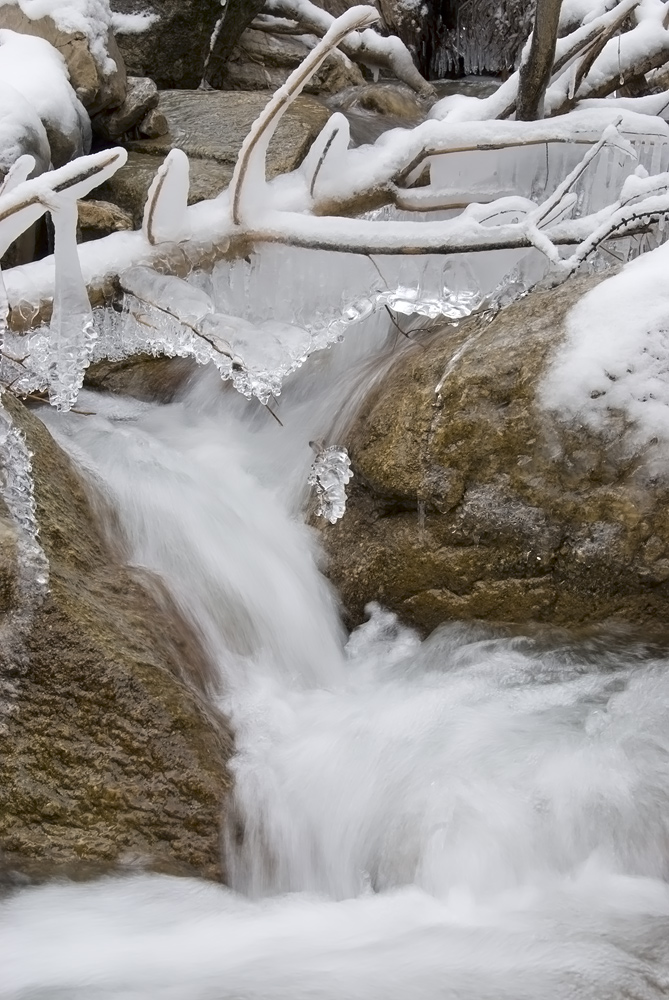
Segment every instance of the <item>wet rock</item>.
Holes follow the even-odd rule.
[[[121,54],[111,31],[104,31],[104,38],[99,38],[94,52],[92,47],[91,38],[95,31],[89,34],[79,30],[66,30],[56,24],[50,16],[33,17],[20,6],[10,0],[0,7],[0,28],[7,28],[26,35],[33,35],[44,39],[60,52],[66,62],[71,85],[91,116],[105,108],[118,106],[124,101],[126,86],[125,66]]]
[[[133,230],[133,220],[131,215],[113,203],[92,199],[78,202],[78,231],[82,242],[108,235],[114,232]]]
[[[90,366],[85,377],[85,383],[87,387],[116,394],[132,396],[139,400],[151,402],[169,403],[200,367],[193,358],[181,358],[157,357],[139,354],[121,361],[113,361],[103,360]]]
[[[311,51],[312,46],[306,43],[305,36],[276,35],[267,31],[250,28],[244,32],[225,65],[221,83],[224,88],[238,90],[275,90],[285,82],[289,75]],[[337,50],[323,64],[305,88],[306,93],[319,94],[333,94],[345,88],[363,84],[364,79],[360,70],[345,56]]]
[[[138,33],[125,33],[117,28],[117,38],[128,72],[136,76],[147,76],[156,81],[159,88],[197,88],[203,78],[206,59],[209,53],[211,37],[222,12],[220,0],[111,0],[112,10],[122,14],[152,14],[157,17],[148,30]]]
[[[128,77],[126,96],[122,104],[116,109],[97,115],[92,123],[94,132],[102,138],[111,141],[119,138],[142,121],[148,112],[156,108],[159,100],[157,87],[151,79],[143,77]]]
[[[384,83],[366,84],[339,93],[328,103],[332,107],[345,111],[360,109],[409,123],[416,124],[425,118],[427,107],[408,86],[402,84]]]
[[[343,443],[349,448],[354,472],[347,513],[337,525],[319,525],[329,559],[330,575],[339,589],[352,624],[362,620],[365,603],[374,600],[397,612],[403,620],[426,631],[451,618],[576,626],[606,620],[642,625],[663,620],[669,596],[669,483],[654,476],[659,445],[650,445],[648,454],[631,455],[620,447],[620,420],[612,413],[610,435],[597,435],[573,424],[561,424],[539,407],[536,397],[538,383],[561,338],[566,312],[598,278],[574,280],[554,290],[534,293],[500,312],[492,322],[476,316],[443,331],[401,357],[362,408]]]
[[[0,873],[8,878],[13,871],[38,880],[62,874],[82,878],[125,866],[221,878],[220,831],[230,779],[226,766],[232,742],[225,722],[208,707],[204,693],[212,682],[210,667],[194,633],[183,620],[156,578],[128,567],[101,527],[101,502],[81,478],[39,420],[15,400],[5,400],[32,453],[40,538],[50,562],[50,593],[25,632],[23,648],[13,657],[4,642],[0,654],[0,681],[13,684],[13,703],[0,736]],[[0,592],[5,606],[13,599],[11,579],[14,564],[12,526],[3,510],[0,519]]]

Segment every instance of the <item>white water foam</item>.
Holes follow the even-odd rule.
[[[0,904],[1,1000],[121,1000],[357,999],[610,1000],[661,998],[669,989],[669,674],[666,658],[611,640],[540,642],[451,625],[423,642],[380,609],[345,643],[332,593],[318,572],[313,538],[294,513],[301,503],[304,478],[284,471],[310,466],[309,439],[327,440],[340,409],[351,412],[351,386],[369,384],[385,333],[381,327],[366,347],[354,338],[316,359],[287,385],[281,400],[282,429],[259,405],[246,402],[204,374],[180,402],[160,408],[87,395],[84,409],[99,409],[97,418],[49,413],[48,424],[116,504],[131,560],[162,574],[186,614],[196,623],[219,670],[220,686],[213,694],[233,720],[237,745],[232,823],[245,831],[241,846],[231,837],[228,860],[234,890],[192,880],[145,875],[23,890]]]

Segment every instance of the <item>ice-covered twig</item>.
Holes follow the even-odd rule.
[[[83,197],[110,177],[126,162],[127,152],[123,149],[112,149],[79,158],[56,170],[43,174],[33,180],[24,180],[0,194],[0,257],[4,254],[14,240],[47,210],[54,195],[66,196],[74,201]],[[24,161],[22,172],[26,165]]]
[[[266,182],[266,168],[265,161],[268,145],[282,117],[329,54],[352,29],[366,26],[378,20],[379,14],[373,7],[357,6],[351,8],[340,17],[333,21],[324,37],[277,91],[253,124],[240,150],[229,191],[233,223],[237,226],[241,225],[244,214],[262,207],[262,191]],[[243,199],[247,186],[253,190],[253,199]]]
[[[187,155],[180,149],[176,148],[171,150],[153,180],[149,189],[143,219],[143,232],[148,242],[153,245],[163,242],[176,242],[188,238],[189,233],[185,227],[186,211],[188,203],[189,185],[189,163]]]
[[[409,51],[401,40],[395,36],[384,37],[371,28],[363,31],[352,31],[343,38],[339,46],[342,52],[350,59],[372,68],[382,68],[390,70],[399,80],[405,83],[421,96],[434,98],[435,92],[433,87],[420,73],[414,63]],[[266,9],[293,19],[309,32],[322,37],[330,28],[336,19],[331,14],[307,0],[267,0]]]

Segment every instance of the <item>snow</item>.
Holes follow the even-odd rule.
[[[49,16],[59,29],[65,32],[81,32],[89,41],[90,50],[105,76],[115,72],[116,65],[109,55],[107,49],[107,38],[112,25],[112,14],[108,0],[0,0],[0,5],[13,4],[19,6],[25,15],[34,20]]]
[[[40,37],[21,34],[3,28],[0,32],[0,82],[17,89],[35,110],[40,119],[47,129],[52,128],[71,140],[78,155],[88,151],[91,136],[89,116],[69,83],[69,76],[64,58],[50,43]]]
[[[153,12],[146,12],[128,13],[112,12],[111,17],[111,26],[115,34],[141,34],[145,32],[159,19],[159,15]]]
[[[25,154],[32,155],[36,161],[36,172],[41,173],[49,167],[51,154],[48,139],[43,125],[35,109],[17,89],[0,79],[0,171],[5,172]]]
[[[567,316],[566,336],[542,382],[539,393],[540,404],[561,419],[575,420],[589,428],[604,433],[610,424],[612,412],[622,413],[629,424],[626,431],[627,444],[634,449],[645,446],[654,439],[669,441],[669,286],[666,277],[669,266],[669,245],[665,245],[627,264],[619,273],[601,283],[582,298]]]

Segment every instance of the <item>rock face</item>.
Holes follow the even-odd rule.
[[[150,13],[157,18],[147,31],[139,33],[127,33],[117,30],[117,38],[128,72],[134,75],[151,77],[161,88],[197,88],[203,78],[206,59],[209,54],[211,37],[222,12],[220,0],[111,0],[112,10],[122,14]]]
[[[38,419],[13,399],[5,399],[16,425],[23,429],[32,452],[40,540],[50,562],[50,592],[25,633],[23,646],[14,657],[3,642],[0,677],[15,696],[0,734],[0,873],[9,878],[14,871],[39,879],[60,874],[84,877],[122,865],[137,865],[156,870],[221,878],[220,831],[230,779],[226,766],[232,744],[225,722],[208,708],[203,693],[212,679],[195,635],[183,621],[156,579],[126,567],[100,528],[98,513],[74,468]],[[0,614],[5,620],[16,600],[16,546],[13,525],[2,510],[0,520]]]
[[[561,424],[540,409],[536,398],[537,386],[560,340],[566,312],[597,279],[576,279],[552,291],[535,293],[500,312],[492,322],[473,317],[404,353],[367,401],[343,443],[349,446],[354,473],[347,514],[337,525],[320,525],[333,580],[340,590],[351,623],[362,621],[364,604],[375,599],[426,632],[449,618],[525,623],[534,621],[573,626],[608,620],[639,624],[663,622],[669,597],[669,483],[652,479],[653,455],[629,457],[617,445],[619,428],[613,414],[611,435],[607,439],[572,424]]]
[[[130,151],[127,164],[97,190],[98,196],[118,204],[132,215],[135,225],[140,225],[149,186],[158,168],[171,148],[179,147],[188,154],[190,161],[190,180],[189,203],[214,198],[229,184],[239,150],[253,122],[267,102],[267,94],[260,93],[185,91],[165,91],[160,93],[159,111],[167,120],[169,132],[153,139],[135,140],[126,143]],[[269,177],[294,169],[298,166],[328,118],[328,111],[313,97],[300,97],[292,105],[282,120],[268,149],[267,168]]]

